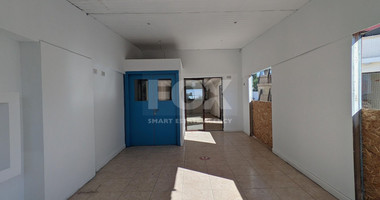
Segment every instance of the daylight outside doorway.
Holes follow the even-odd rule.
[[[222,131],[224,126],[223,119],[223,92],[222,77],[211,77],[209,78],[193,78],[185,79],[185,105],[186,127],[186,131],[197,131],[201,130],[208,131]]]

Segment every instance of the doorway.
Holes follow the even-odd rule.
[[[164,145],[180,145],[179,110],[178,104],[179,100],[179,91],[177,86],[178,78],[178,71],[158,71],[152,72],[127,72],[125,75],[125,102],[126,114],[125,118],[126,122],[126,146],[141,146]]]
[[[250,129],[250,135],[256,137],[256,139],[260,141],[266,145],[271,149],[273,148],[272,125],[272,96],[271,92],[272,88],[272,71],[271,67],[265,69],[255,73],[253,73],[249,79],[249,99]]]
[[[184,83],[185,87],[185,108],[186,130],[189,131],[224,131],[223,112],[223,86],[221,77],[210,77],[208,78],[186,78]]]
[[[380,168],[379,161],[380,157],[380,153],[378,149],[380,145],[380,131],[378,128],[380,124],[380,35],[380,25],[377,25],[360,32],[354,35],[354,40],[352,48],[353,59],[352,72],[352,109],[354,142],[355,175],[356,199],[380,199],[380,193],[379,185],[380,173],[379,175]]]

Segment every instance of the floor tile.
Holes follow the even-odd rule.
[[[250,165],[230,165],[232,171],[235,176],[249,176],[258,175],[257,171]]]
[[[264,175],[262,176],[266,183],[268,184],[274,188],[298,188],[299,186],[292,180],[287,176],[285,175],[279,175],[272,174],[268,175]]]
[[[240,187],[244,189],[257,189],[272,188],[272,185],[268,184],[264,178],[263,176],[237,176],[236,179]]]
[[[272,189],[250,189],[245,191],[245,196],[246,196],[248,200],[280,200],[280,199],[275,193]]]
[[[88,200],[91,195],[91,193],[78,193],[80,194],[76,194],[69,198],[68,200]]]
[[[237,187],[237,183],[233,180],[232,179],[224,178],[216,176],[210,176],[210,182],[212,190],[225,190],[234,191],[238,191]]]
[[[97,190],[99,192],[123,192],[128,185],[128,184],[130,180],[128,179],[112,179],[105,181],[101,184]]]
[[[319,200],[334,200],[333,196],[274,154],[265,146],[241,132],[228,133],[221,131],[213,132],[191,132],[187,133],[184,147],[168,146],[146,147],[131,147],[124,150],[99,171],[96,176],[73,195],[69,200],[178,200],[239,200],[243,199],[254,200],[295,200],[299,199],[306,200],[312,199]],[[201,156],[207,156],[211,159],[206,161],[200,159]]]
[[[154,190],[154,191],[158,191],[162,192],[167,191],[175,191],[182,190],[183,185],[183,181],[175,180],[175,179],[173,180],[158,180],[155,185]]]
[[[154,191],[151,196],[150,199],[151,200],[182,200],[182,193],[174,191]]]
[[[318,186],[314,187],[303,187],[302,189],[312,196],[314,199],[319,200],[335,200],[338,198],[336,198],[329,193],[325,190],[322,188]]]
[[[152,192],[147,192],[133,191],[129,191],[131,192],[126,192],[121,195],[118,200],[146,200],[150,199],[151,193]]]
[[[243,194],[236,190],[213,190],[213,196],[215,200],[244,200],[246,199],[244,195],[245,194]]]
[[[275,193],[279,196],[281,200],[313,200],[313,199],[310,195],[300,188],[276,188],[278,189],[274,189]]]
[[[96,193],[91,195],[88,199],[89,200],[118,200],[119,198],[122,194],[121,192],[105,192],[103,193]]]
[[[125,189],[125,191],[133,191],[148,192],[152,192],[158,179],[156,178],[140,178],[139,176],[138,180],[136,177],[134,180],[131,180]]]
[[[200,199],[205,200],[214,200],[212,190],[200,190],[188,188],[185,188],[183,193],[182,194],[182,199],[185,200],[196,200]]]
[[[82,187],[79,191],[81,193],[93,193],[97,192],[98,187],[99,188],[103,181],[96,180],[92,180],[90,181]]]
[[[310,179],[303,175],[304,174],[298,173],[300,174],[292,174],[288,175],[293,181],[301,187],[303,188],[304,187],[318,187],[318,185]]]

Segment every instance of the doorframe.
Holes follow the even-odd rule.
[[[131,92],[130,90],[129,92],[129,76],[132,75],[175,75],[174,82],[174,86],[172,89],[172,100],[176,107],[176,116],[175,114],[176,120],[176,145],[179,146],[181,145],[181,131],[180,124],[181,126],[180,119],[180,108],[179,104],[180,100],[179,81],[179,71],[177,70],[163,70],[161,71],[125,71],[124,76],[124,117],[125,125],[124,129],[125,131],[125,141],[126,147],[130,147],[131,146],[130,139],[131,135],[129,134],[131,133],[130,126],[130,122],[129,120],[131,116],[130,109],[130,103],[129,99]]]
[[[362,61],[362,39],[365,37],[375,35],[380,35],[380,24],[376,25],[353,34],[352,47],[352,53],[351,80],[352,112],[353,134],[354,171],[355,193],[355,198],[359,200],[365,199],[364,170],[363,172],[363,148],[362,127],[362,113],[361,115],[362,107],[362,67],[361,69]],[[357,77],[354,75],[357,74]]]
[[[186,83],[187,81],[196,80],[201,80],[202,82],[202,89],[204,89],[204,78],[184,78],[184,101],[185,117],[185,130],[188,131],[189,131],[187,128],[187,117],[186,100]],[[202,93],[203,100],[202,103],[202,108],[203,128],[202,130],[190,130],[191,131],[203,131],[205,128],[205,120],[204,103],[204,90]]]
[[[362,107],[361,102],[361,75],[362,77],[361,68],[361,48],[362,31],[353,35],[352,46],[352,59],[351,76],[352,76],[351,80],[352,88],[351,86],[352,104],[353,142],[354,166],[354,174],[355,194],[355,198],[359,200],[364,199],[363,169],[362,146],[361,123],[361,111]],[[355,78],[355,74],[357,74],[357,78]],[[357,49],[355,52],[355,47]]]
[[[222,130],[220,131],[224,131],[224,111],[223,107],[224,105],[223,101],[224,97],[223,88],[223,77],[196,77],[194,78],[184,78],[184,101],[183,99],[184,103],[185,117],[184,115],[185,121],[185,130],[188,131],[205,131],[205,113],[204,104],[205,100],[203,99],[202,105],[203,109],[203,129],[201,130],[188,130],[187,127],[187,118],[186,99],[186,81],[191,80],[202,80],[202,86],[204,89],[204,79],[206,79],[219,78],[221,81],[221,86],[222,90],[219,98],[221,102],[219,102],[220,111],[221,115],[220,119],[222,120]]]

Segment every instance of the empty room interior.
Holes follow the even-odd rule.
[[[0,2],[0,200],[241,200],[379,200],[380,194],[380,0],[135,0],[9,0]]]

